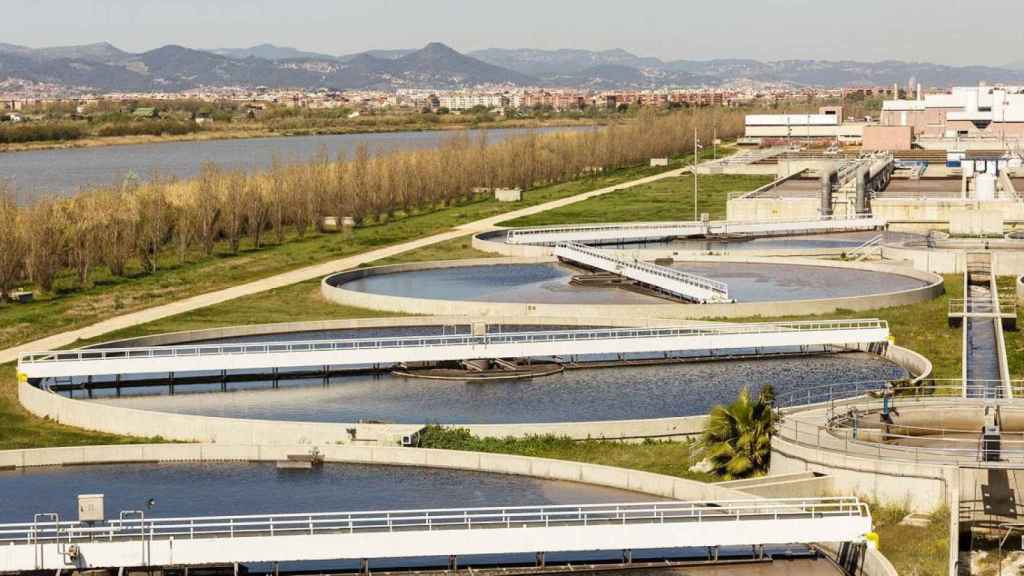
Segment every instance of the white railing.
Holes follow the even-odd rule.
[[[578,243],[568,242],[559,245],[555,254],[577,260],[581,254],[602,263],[599,267],[605,270],[622,274],[637,281],[636,274],[631,275],[628,271],[634,271],[660,278],[709,293],[712,301],[729,302],[728,287],[726,283],[662,266],[637,260],[629,261],[612,256],[608,252],[592,248]],[[658,283],[657,287],[670,292],[679,297],[701,301],[708,299],[701,295],[696,295],[683,289],[664,283]],[[594,264],[583,259],[582,263]]]
[[[713,221],[708,223],[709,232],[720,234],[733,233],[742,233],[744,228],[757,227],[777,227],[779,232],[788,232],[805,230],[802,226],[809,225],[806,230],[837,230],[849,227],[875,227],[885,225],[886,221],[870,214],[859,214],[852,216],[827,216],[808,218],[800,218],[751,220]]]
[[[40,363],[186,357],[228,355],[261,355],[287,353],[437,347],[444,346],[485,346],[503,344],[511,344],[634,339],[652,339],[693,336],[708,336],[867,329],[888,329],[887,321],[875,319],[859,319],[736,324],[703,324],[658,328],[616,328],[507,333],[480,336],[464,335],[441,335],[256,343],[204,344],[130,348],[94,348],[25,353],[20,356],[19,364],[24,365]]]
[[[580,241],[574,238],[557,238],[557,235],[573,234],[578,235],[607,235],[594,241],[616,240],[621,242],[692,235],[742,233],[744,228],[755,227],[760,231],[779,233],[809,230],[842,230],[840,229],[885,226],[885,221],[870,214],[861,214],[853,216],[836,216],[805,218],[789,218],[750,220],[722,220],[705,222],[695,221],[624,223],[620,224],[612,223],[557,225],[509,230],[506,234],[506,243],[515,245],[526,244],[556,244],[562,241]]]
[[[558,234],[583,233],[595,234],[603,232],[628,233],[627,236],[650,237],[663,236],[667,237],[681,235],[689,233],[699,234],[704,232],[706,223],[690,221],[667,221],[661,222],[625,223],[620,224],[612,223],[565,225],[557,225],[509,230],[506,235],[506,244],[530,244],[532,238],[543,235]]]
[[[948,316],[968,316],[975,315],[984,316],[997,314],[1010,317],[1016,316],[1017,304],[1014,296],[1000,295],[998,301],[998,309],[995,301],[991,298],[984,297],[956,298],[948,300]]]
[[[776,404],[787,416],[783,418],[776,435],[790,442],[815,449],[861,455],[881,460],[906,461],[948,464],[955,462],[972,463],[987,458],[989,451],[979,442],[980,436],[977,429],[967,430],[903,426],[898,420],[887,429],[880,427],[878,416],[888,395],[891,408],[897,411],[915,405],[936,410],[974,404],[980,407],[990,400],[1001,400],[1004,408],[1022,409],[1024,405],[1004,398],[1005,384],[1000,380],[931,379],[920,385],[887,389],[885,382],[872,381],[819,386],[796,391],[776,398]],[[990,462],[989,465],[1019,466],[1024,459],[1024,438],[1021,433],[1003,431],[1002,445],[998,451],[999,462]],[[815,406],[822,411],[817,421],[801,416],[808,406]],[[1016,380],[1009,385],[1014,397],[1024,392],[1024,381]],[[855,427],[852,423],[850,409],[855,409],[862,419]],[[927,445],[918,445],[923,437],[928,439]]]
[[[578,526],[761,521],[845,517],[871,518],[867,505],[852,497],[820,497],[759,500],[673,502],[413,510],[160,518],[125,518],[93,526],[74,521],[50,521],[19,524],[0,524],[0,545],[147,540],[262,537],[350,533],[397,532],[427,532],[437,530],[473,530]]]
[[[859,245],[847,253],[847,258],[856,261],[861,261],[871,254],[872,249],[880,245],[884,239],[884,235],[879,234]]]

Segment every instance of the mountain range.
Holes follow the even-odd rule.
[[[171,45],[140,53],[128,53],[108,43],[73,46],[36,48],[0,43],[0,82],[12,80],[54,84],[70,89],[105,91],[174,91],[200,87],[245,86],[345,89],[382,89],[415,88],[450,89],[496,84],[583,88],[599,90],[675,87],[720,86],[742,81],[797,86],[905,85],[911,77],[925,85],[941,87],[985,81],[996,83],[1024,82],[1024,61],[1002,66],[956,66],[898,61],[869,62],[809,60],[762,61],[753,59],[669,60],[638,56],[621,49],[598,51],[574,49],[550,50],[493,48],[463,54],[439,42],[417,49],[376,50],[338,56],[267,44],[240,49],[229,48],[201,50]]]

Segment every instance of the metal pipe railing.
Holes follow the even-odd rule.
[[[888,322],[876,319],[859,319],[736,324],[701,324],[676,327],[654,328],[618,328],[488,334],[483,336],[459,335],[416,336],[283,342],[161,346],[157,347],[80,349],[25,353],[20,356],[19,365],[39,363],[136,359],[224,355],[267,354],[448,346],[485,346],[570,341],[585,341],[755,334],[787,332],[838,331],[869,329],[888,329]]]
[[[801,224],[830,222],[840,225],[852,222],[861,222],[880,219],[870,214],[860,214],[852,216],[832,216],[808,218],[788,218],[753,220],[719,221],[702,222],[696,221],[677,221],[630,223],[612,223],[544,226],[507,230],[506,241],[511,244],[529,243],[530,236],[564,233],[575,233],[586,232],[593,233],[606,231],[625,232],[642,232],[647,236],[668,236],[684,234],[690,232],[699,232],[712,228],[721,228],[727,231],[729,227],[757,225],[779,226],[789,224],[797,225]]]
[[[236,538],[250,536],[338,533],[487,529],[622,524],[660,524],[676,522],[704,522],[807,519],[835,517],[871,517],[867,505],[854,497],[821,497],[711,501],[603,504],[447,509],[342,512],[256,515],[119,519],[98,525],[55,521],[20,524],[0,524],[0,545],[31,544],[46,542],[117,541],[147,539]]]

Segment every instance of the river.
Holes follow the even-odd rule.
[[[351,157],[359,145],[365,144],[372,154],[402,149],[406,150],[433,147],[458,133],[451,131],[418,131],[381,133],[257,138],[160,143],[0,153],[0,179],[5,179],[13,186],[18,202],[23,204],[47,195],[69,195],[85,188],[117,182],[131,174],[146,178],[157,172],[165,177],[186,178],[195,176],[204,162],[211,161],[225,167],[238,168],[267,168],[276,157],[285,162],[305,161],[324,149],[332,158],[341,153]],[[488,129],[489,142],[496,142],[514,135],[526,133],[527,129]],[[535,131],[573,130],[579,128],[542,128]]]

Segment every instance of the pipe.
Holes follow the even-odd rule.
[[[820,180],[821,186],[821,204],[820,211],[822,216],[832,216],[832,184],[833,178],[836,174],[836,169],[833,167],[823,169]]]
[[[858,215],[866,212],[866,191],[868,175],[868,170],[862,167],[858,171],[856,177],[856,191],[855,210]]]

